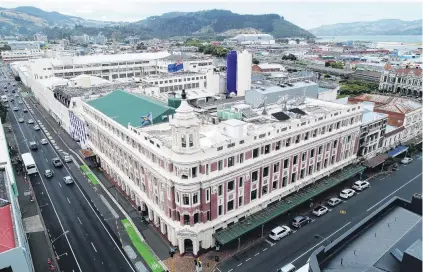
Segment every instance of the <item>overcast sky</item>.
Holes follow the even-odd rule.
[[[422,18],[422,5],[419,1],[409,2],[402,0],[387,2],[358,0],[351,2],[340,0],[333,2],[324,2],[310,0],[306,2],[302,1],[289,2],[285,0],[275,1],[260,1],[224,0],[209,1],[205,0],[187,1],[152,0],[148,1],[144,0],[0,0],[0,7],[12,8],[19,6],[34,6],[49,11],[57,11],[64,14],[77,16],[89,19],[115,21],[137,21],[153,15],[160,15],[166,12],[177,11],[195,11],[213,9],[226,9],[236,13],[245,14],[258,14],[277,13],[298,26],[308,29],[323,25],[347,22],[368,21],[383,19],[417,20]]]

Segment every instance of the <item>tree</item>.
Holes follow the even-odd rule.
[[[325,67],[330,67],[330,62],[326,61],[325,63]]]
[[[258,60],[255,58],[253,58],[252,61],[252,63],[257,65],[258,63],[259,65],[259,60]]]

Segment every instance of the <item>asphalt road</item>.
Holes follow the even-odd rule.
[[[314,249],[321,245],[327,245],[372,212],[378,207],[391,198],[397,196],[410,200],[414,193],[422,192],[422,167],[421,154],[419,154],[413,163],[405,166],[401,165],[399,170],[388,176],[377,178],[370,180],[371,187],[347,200],[335,207],[328,213],[319,218],[315,218],[309,211],[308,214],[314,221],[277,242],[272,241],[268,238],[264,239],[250,249],[235,255],[230,259],[222,263],[218,266],[217,271],[224,272],[247,271],[274,271],[289,263],[294,263],[295,267],[300,267],[306,263],[310,255]],[[292,218],[287,216],[278,223],[289,225]],[[335,196],[340,190],[339,186],[337,189],[329,193]],[[350,181],[341,187],[348,188],[353,181]]]
[[[19,111],[12,111],[13,103],[9,112],[9,116],[21,153],[29,152],[28,142],[33,141],[38,142],[39,150],[31,152],[37,165],[40,175],[31,176],[30,180],[41,208],[43,217],[51,239],[56,256],[59,256],[59,266],[62,271],[135,271],[128,259],[121,249],[119,241],[107,228],[103,220],[80,188],[77,182],[85,182],[83,175],[73,176],[75,183],[71,185],[65,185],[63,177],[71,175],[69,169],[77,166],[73,163],[69,163],[60,168],[55,168],[52,164],[51,159],[59,156],[51,144],[41,145],[40,140],[46,137],[42,131],[35,131],[32,125],[27,123],[27,119],[37,120],[28,112],[24,114],[22,110],[25,105],[17,102],[21,99],[15,98],[14,105],[18,106]],[[54,178],[46,179],[43,174],[46,169],[52,169],[55,173]],[[3,82],[0,78],[0,92],[4,95]],[[25,123],[16,122],[21,117],[25,118]],[[13,87],[8,85],[9,94]]]

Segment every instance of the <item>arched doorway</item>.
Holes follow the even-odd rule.
[[[185,239],[184,241],[184,245],[185,253],[188,254],[193,254],[193,243],[191,239]]]
[[[399,87],[398,88],[397,86],[396,93],[400,93],[401,92],[401,88]]]
[[[410,96],[412,95],[412,93],[411,89],[408,89],[407,95]]]

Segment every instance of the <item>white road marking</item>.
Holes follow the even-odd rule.
[[[81,225],[82,225],[82,223],[79,217],[77,217],[78,220]]]
[[[69,203],[70,204],[71,203],[68,197],[67,200]]]
[[[230,270],[227,271],[229,272],[234,271],[232,270],[234,269],[230,269]],[[221,272],[218,268],[217,269]]]
[[[59,181],[58,183],[61,188],[62,186],[60,182]]]
[[[263,248],[263,252],[267,250],[269,248],[265,248],[264,250]]]
[[[246,262],[250,260],[251,260],[251,258],[247,258],[249,259],[246,259]]]
[[[275,244],[271,242],[270,241],[266,239],[264,240],[272,246]]]
[[[243,264],[241,263],[236,266],[238,267],[242,265]]]
[[[91,241],[91,244],[93,248],[95,251],[96,253],[97,251],[93,243]]]
[[[386,200],[386,199],[390,197],[398,191],[400,190],[407,185],[423,174],[421,172],[420,174],[416,176],[400,187],[384,198],[368,209],[366,210],[368,211],[372,210],[374,208],[382,202]]]
[[[328,239],[343,229],[348,226],[351,222],[349,222],[342,227],[337,230],[330,235],[314,246],[299,256],[295,259],[290,262],[290,263],[294,263],[295,262],[302,257],[307,254],[315,248],[326,241]]]
[[[220,272],[222,272],[217,266],[216,269]],[[232,270],[233,269],[229,270],[228,272]]]
[[[256,256],[260,254],[261,253],[257,253],[253,256]]]
[[[47,162],[48,162],[47,158],[46,161]]]

